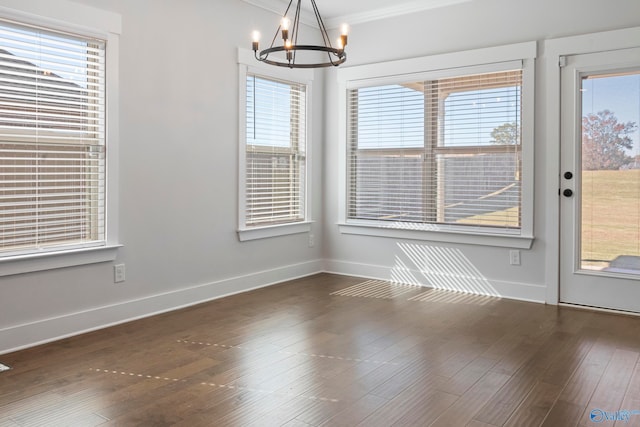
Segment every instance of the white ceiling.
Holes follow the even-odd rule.
[[[327,27],[334,28],[345,22],[352,25],[416,12],[470,1],[473,0],[396,0],[392,2],[388,0],[316,0],[317,7]],[[289,2],[288,0],[243,0],[246,2],[271,11],[280,15],[284,13]],[[315,21],[310,0],[302,0],[303,22],[313,25]],[[297,0],[293,0],[292,9],[297,4]]]

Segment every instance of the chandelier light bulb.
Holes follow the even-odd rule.
[[[257,52],[259,48],[260,32],[256,31],[253,31],[252,36],[252,48],[254,52]]]
[[[281,23],[282,35],[282,39],[286,42],[289,38],[289,33],[290,21],[286,16],[282,18]]]
[[[286,40],[285,43],[284,47],[285,47],[287,61],[291,62],[293,58],[292,45],[292,44],[291,40]]]
[[[342,24],[341,29],[340,41],[338,44],[340,50],[344,50],[347,44],[349,28],[348,24],[344,23],[346,24]]]

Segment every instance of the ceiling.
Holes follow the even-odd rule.
[[[326,26],[330,28],[337,28],[344,22],[352,25],[416,12],[470,1],[473,0],[396,0],[392,2],[388,0],[316,0],[316,4]],[[248,3],[271,11],[280,15],[285,11],[289,2],[288,0],[242,0]],[[310,0],[302,0],[302,22],[313,25],[315,21]],[[297,4],[294,0],[292,8]]]

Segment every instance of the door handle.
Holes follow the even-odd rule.
[[[570,189],[566,189],[563,191],[563,195],[566,197],[571,197],[573,195],[573,191]]]

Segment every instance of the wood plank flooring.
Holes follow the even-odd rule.
[[[322,274],[226,298],[18,352],[0,356],[0,361],[14,369],[0,373],[0,427],[35,426],[385,426],[459,426],[482,427],[511,426],[640,426],[640,318],[410,287],[397,287],[375,281],[363,287],[365,279]],[[629,410],[629,420],[607,420],[621,410]]]

